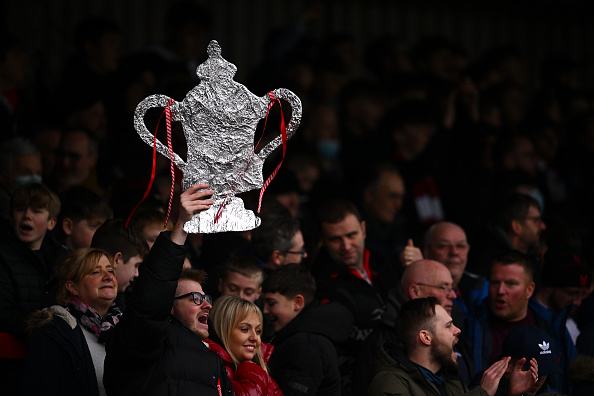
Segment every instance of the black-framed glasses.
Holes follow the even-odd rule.
[[[202,305],[203,301],[205,300],[210,304],[212,305],[213,303],[212,297],[210,295],[206,295],[199,292],[190,292],[176,297],[175,296],[174,300],[181,299],[186,297],[192,295],[194,304],[198,305],[198,306]]]
[[[306,251],[305,248],[299,251],[290,251],[292,250],[285,251],[282,253],[289,254],[297,254],[302,256],[303,258],[307,253]]]
[[[437,285],[433,285],[421,283],[415,283],[418,285],[439,289],[443,291],[447,294],[449,294],[453,291],[453,287],[451,286]]]

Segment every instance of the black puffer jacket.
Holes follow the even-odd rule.
[[[28,349],[24,370],[25,375],[22,390],[22,396],[36,395],[63,396],[98,396],[99,392],[95,369],[83,331],[73,316],[61,306],[55,306],[45,311],[36,313],[32,317],[36,322],[31,326],[36,327],[36,333]]]
[[[333,342],[339,343],[344,342],[347,338],[352,319],[350,312],[339,303],[331,303],[323,305],[312,303],[304,308],[297,316],[282,329],[273,335],[270,342],[275,348],[268,364],[271,376],[275,379],[286,396],[319,395],[341,395],[341,381],[337,355]]]
[[[208,395],[219,396],[217,386],[220,385],[223,396],[232,395],[232,387],[222,360],[204,344],[199,337],[170,315],[178,279],[180,275],[185,255],[185,247],[176,244],[171,241],[169,232],[163,232],[158,238],[141,268],[140,274],[135,284],[134,293],[120,322],[115,328],[112,340],[106,346],[107,353],[105,361],[104,383],[107,394],[111,396],[124,395],[162,396],[167,395],[185,396]]]
[[[38,252],[30,249],[15,236],[8,222],[2,221],[0,225],[0,332],[6,332],[26,342],[25,327],[26,317],[32,312],[51,305],[55,304],[56,276],[59,264],[68,253],[68,249],[57,241],[51,234],[47,233]]]

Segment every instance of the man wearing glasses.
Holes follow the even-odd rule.
[[[289,264],[300,264],[307,255],[304,245],[304,239],[300,227],[300,222],[292,217],[284,216],[271,216],[267,217],[262,217],[262,222],[260,226],[252,231],[251,245],[255,255],[261,263],[266,273],[270,272],[281,266]]]
[[[382,345],[386,341],[399,342],[394,328],[394,321],[399,315],[401,306],[410,300],[418,298],[435,297],[438,302],[453,319],[457,327],[463,326],[464,316],[454,304],[457,297],[453,287],[452,277],[447,267],[437,261],[421,259],[406,267],[399,285],[390,290],[386,305],[386,309],[381,318],[381,325],[372,332],[365,342],[364,349],[365,353],[360,361],[362,365],[357,371],[365,376],[375,356],[378,345]],[[470,345],[459,335],[460,341],[453,347],[458,356],[458,365],[461,378],[464,383],[469,384],[474,374],[474,364],[472,360],[472,355],[469,351]],[[365,378],[364,383],[368,382],[371,378]]]
[[[473,248],[470,253],[469,261],[470,271],[484,276],[488,275],[491,263],[496,256],[508,250],[513,249],[529,255],[532,261],[537,263],[544,247],[542,236],[546,226],[542,216],[542,210],[538,201],[531,196],[515,192],[508,195],[498,203],[493,213],[493,217],[484,230],[476,235],[471,241]]]
[[[202,183],[191,187],[180,196],[180,214],[172,232],[161,232],[142,267],[125,314],[115,329],[112,340],[106,345],[104,384],[108,395],[197,395],[228,396],[233,394],[223,361],[202,342],[208,335],[208,319],[212,301],[210,297],[204,294],[201,284],[204,280],[204,273],[197,270],[182,270],[185,256],[185,242],[187,235],[183,229],[184,223],[191,219],[192,215],[210,207],[214,201],[206,198],[215,193]]]

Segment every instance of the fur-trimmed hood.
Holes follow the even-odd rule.
[[[579,355],[571,364],[569,368],[569,376],[572,382],[576,383],[579,382],[589,382],[594,383],[594,357],[585,355]]]
[[[62,319],[73,329],[77,326],[77,319],[69,313],[65,308],[59,305],[55,305],[44,309],[33,312],[29,317],[27,321],[27,327],[30,339],[32,338],[39,329],[53,321],[54,316],[60,317]]]

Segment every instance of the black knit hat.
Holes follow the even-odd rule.
[[[557,287],[589,287],[592,280],[592,272],[588,265],[584,262],[579,254],[573,252],[549,250],[544,254],[542,276],[542,286]]]

